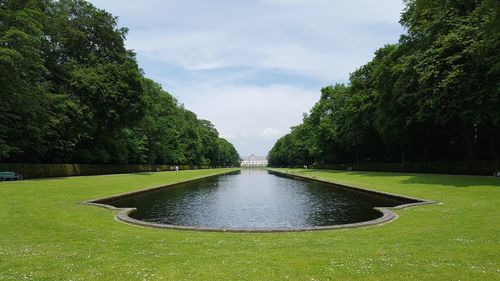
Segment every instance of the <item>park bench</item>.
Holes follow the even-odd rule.
[[[0,181],[13,180],[18,180],[22,179],[22,176],[13,172],[6,171],[8,172],[0,172]]]

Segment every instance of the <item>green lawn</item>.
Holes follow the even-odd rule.
[[[112,210],[78,204],[82,201],[164,184],[177,182],[226,171],[222,170],[207,170],[63,178],[0,183],[0,280],[272,280],[412,280],[500,280],[500,179],[483,177],[301,170],[291,171],[307,176],[410,196],[439,201],[443,204],[424,205],[396,211],[400,216],[396,221],[384,225],[365,228],[311,232],[259,234],[253,233],[217,233],[168,230],[138,227],[116,221]]]

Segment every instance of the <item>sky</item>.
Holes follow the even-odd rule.
[[[118,17],[119,26],[129,28],[126,47],[135,51],[140,66],[148,77],[160,83],[164,89],[174,96],[188,109],[196,113],[199,118],[209,120],[214,124],[221,136],[229,140],[242,156],[254,154],[265,156],[278,138],[289,132],[291,127],[301,123],[303,116],[319,100],[321,87],[348,82],[349,74],[370,60],[376,50],[385,44],[397,42],[400,34],[404,31],[398,22],[403,5],[401,0],[159,0],[126,1],[120,0],[89,0],[97,7],[105,10]]]

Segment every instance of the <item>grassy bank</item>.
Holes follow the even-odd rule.
[[[238,280],[346,280],[403,280],[412,278],[424,280],[492,280],[500,278],[500,228],[498,222],[500,218],[500,179],[480,177],[381,173],[296,170],[290,172],[336,182],[438,201],[443,204],[427,205],[396,211],[401,217],[395,221],[381,226],[356,229],[298,233],[252,234],[242,233],[213,233],[152,229],[128,225],[114,220],[112,210],[77,204],[82,201],[154,186],[182,181],[227,171],[223,169],[64,178],[0,183],[0,280]]]

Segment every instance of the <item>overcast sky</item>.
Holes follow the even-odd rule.
[[[158,82],[190,110],[195,112],[199,118],[211,120],[221,135],[233,143],[241,155],[266,155],[276,140],[290,131],[290,127],[301,123],[303,113],[308,111],[319,98],[321,88],[328,85],[347,81],[349,73],[370,60],[375,50],[385,44],[396,42],[404,29],[398,23],[403,6],[401,0],[194,0],[150,0],[134,1],[112,0],[90,0],[98,7],[106,10],[119,18],[119,25],[129,28],[126,46],[136,52],[140,66],[148,77]]]

